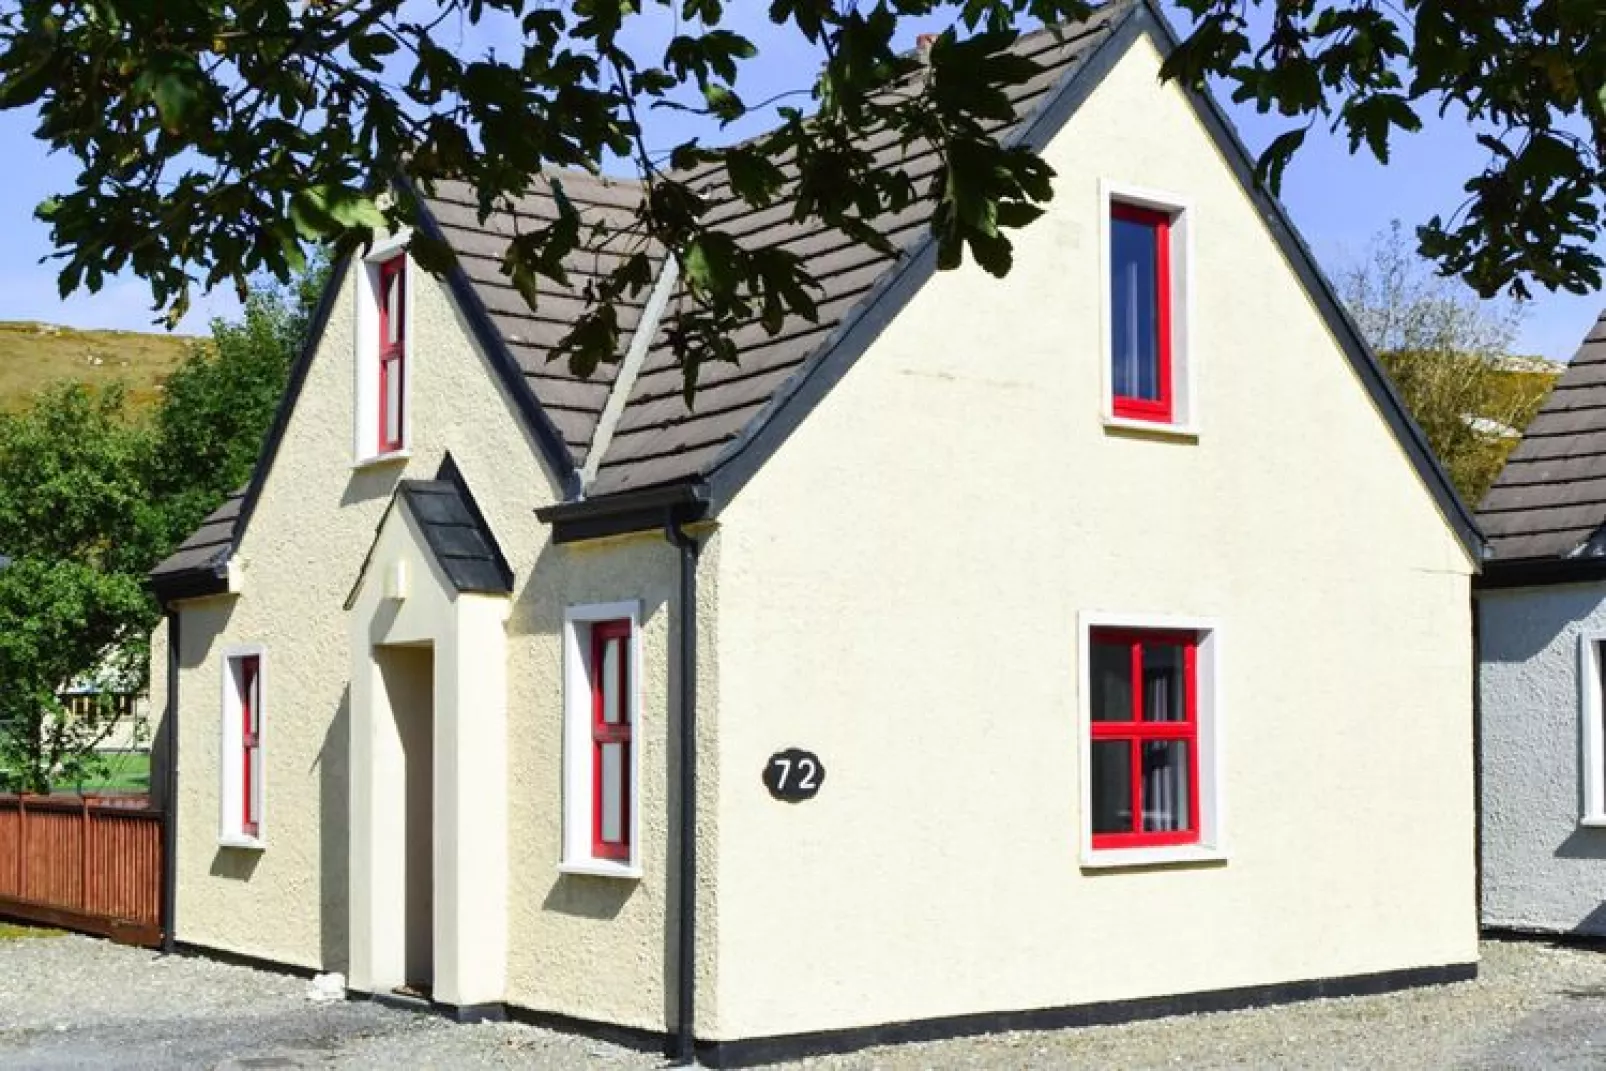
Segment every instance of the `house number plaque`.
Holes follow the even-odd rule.
[[[811,799],[817,795],[825,776],[825,769],[818,756],[809,751],[791,748],[771,756],[764,769],[763,780],[773,798],[788,802],[799,802]]]

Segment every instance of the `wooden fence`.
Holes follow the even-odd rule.
[[[114,801],[80,797],[34,797],[0,796],[0,915],[103,935],[127,943],[153,946],[160,942],[160,896],[162,865],[162,812],[131,806],[129,800]]]

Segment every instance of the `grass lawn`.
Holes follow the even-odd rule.
[[[125,752],[106,756],[107,769],[104,777],[85,781],[80,784],[62,784],[56,786],[57,791],[86,792],[148,792],[150,788],[150,757],[148,753]]]
[[[50,929],[0,922],[0,941],[24,939],[54,937],[63,936],[62,931]]]

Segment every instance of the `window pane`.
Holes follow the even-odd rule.
[[[402,380],[401,361],[393,360],[386,364],[385,387],[385,417],[384,432],[387,444],[393,445],[400,443],[401,433],[401,410]]]
[[[392,346],[401,340],[402,320],[401,298],[402,292],[401,272],[387,273],[385,308],[386,312],[386,330],[385,343]]]
[[[624,720],[624,712],[622,708],[620,664],[624,645],[622,639],[610,639],[604,642],[601,670],[602,716],[604,723],[617,724]]]
[[[1185,649],[1178,645],[1145,643],[1142,648],[1144,721],[1187,721],[1185,681]]]
[[[1094,741],[1091,756],[1092,780],[1092,824],[1094,834],[1133,832],[1131,808],[1131,741]]]
[[[1113,385],[1115,397],[1160,400],[1156,231],[1152,226],[1120,218],[1111,218]]]
[[[601,745],[601,840],[611,843],[622,843],[624,839],[625,744],[619,743],[609,743]]]
[[[1095,640],[1091,647],[1091,701],[1092,720],[1098,722],[1129,721],[1133,719],[1131,684],[1131,645],[1126,643],[1108,643]]]
[[[1142,746],[1142,799],[1144,832],[1183,832],[1192,828],[1189,801],[1188,742],[1167,740],[1145,742]]]

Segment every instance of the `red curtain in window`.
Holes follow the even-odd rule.
[[[405,309],[405,256],[398,256],[383,263],[379,271],[379,325],[378,446],[380,453],[402,449],[404,435],[405,337],[406,318]]]
[[[241,749],[242,775],[242,792],[241,831],[245,836],[256,837],[260,828],[260,727],[261,712],[260,657],[253,655],[240,658],[238,669],[238,686],[242,720]]]
[[[631,806],[630,781],[633,713],[631,709],[631,628],[629,620],[598,623],[592,627],[591,676],[592,689],[593,785],[593,853],[598,858],[628,860],[630,853]]]

